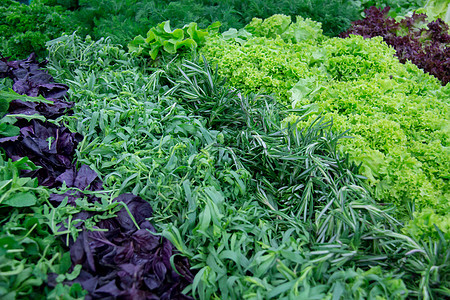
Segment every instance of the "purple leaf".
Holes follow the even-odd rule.
[[[85,281],[89,281],[98,276],[97,286],[92,291],[92,284],[89,285],[89,295],[85,299],[111,298],[116,299],[193,299],[180,293],[194,278],[189,266],[187,259],[176,256],[174,260],[178,270],[184,276],[180,276],[171,268],[170,259],[175,250],[173,245],[167,240],[153,234],[145,229],[137,230],[125,208],[122,208],[115,218],[99,221],[96,226],[109,230],[105,232],[96,231],[92,232],[83,231],[71,247],[71,256],[73,264],[81,264],[84,272],[88,272],[91,276],[84,276],[85,280],[78,278],[72,282],[78,282],[84,287],[88,285]],[[153,226],[145,219],[152,216],[152,210],[149,204],[140,197],[128,193],[117,197],[114,201],[126,203],[137,223],[141,224],[154,230]]]

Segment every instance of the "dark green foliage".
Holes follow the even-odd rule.
[[[67,9],[72,10],[78,9],[80,7],[79,0],[40,0],[42,1],[46,1],[46,4],[49,5],[54,6],[59,5]]]
[[[145,35],[148,29],[164,21],[170,20],[172,28],[179,28],[191,22],[196,22],[200,28],[205,28],[213,22],[218,21],[222,23],[221,31],[225,31],[229,28],[242,28],[255,17],[266,18],[274,14],[284,14],[292,16],[299,15],[305,18],[310,18],[323,24],[323,30],[326,35],[335,36],[349,28],[351,22],[359,18],[359,6],[353,1],[334,0],[294,1],[285,0],[277,1],[258,0],[244,1],[231,0],[219,1],[203,0],[199,1],[191,0],[172,1],[136,0],[127,0],[123,1],[113,0],[87,1],[80,1],[81,8],[76,12],[77,18],[83,25],[87,25],[88,33],[96,39],[103,37],[110,37],[113,42],[125,45],[137,35]]]
[[[53,7],[46,5],[46,1],[35,0],[29,5],[21,4],[11,0],[2,0],[0,6],[0,53],[4,56],[11,56],[16,59],[26,58],[31,52],[35,52],[37,56],[43,58],[46,54],[45,43],[49,40],[56,38],[64,31],[73,32],[76,28],[70,20],[71,13],[66,11],[60,6]]]
[[[181,27],[190,22],[196,22],[200,28],[205,28],[213,22],[218,21],[222,23],[221,31],[225,31],[230,28],[242,28],[255,17],[262,18],[267,18],[275,14],[283,14],[293,16],[299,15],[322,23],[324,35],[335,36],[348,29],[351,23],[362,15],[362,10],[373,5],[379,7],[390,6],[392,16],[401,15],[423,5],[423,0],[408,1],[404,0],[365,0],[361,1],[329,0],[300,0],[296,1],[284,0],[277,1],[259,0],[242,1],[238,0],[198,0],[161,1],[151,0],[101,0],[97,1],[81,0],[33,0],[29,6],[10,0],[4,0],[0,5],[0,53],[5,56],[11,55],[15,58],[23,58],[31,52],[35,52],[40,58],[45,56],[45,42],[59,36],[62,32],[71,33],[77,29],[80,36],[90,35],[97,39],[104,37],[110,37],[112,41],[124,46],[138,35],[145,35],[148,29],[166,20],[170,20],[173,28]]]

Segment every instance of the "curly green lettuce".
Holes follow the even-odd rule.
[[[245,93],[272,93],[282,103],[298,110],[307,105],[311,108],[309,118],[300,119],[300,115],[294,113],[285,119],[285,123],[296,123],[301,128],[320,113],[333,122],[336,130],[341,132],[349,129],[350,138],[340,144],[341,151],[349,154],[355,162],[361,163],[361,174],[367,177],[367,181],[379,202],[395,204],[397,216],[406,221],[413,219],[405,229],[412,235],[436,235],[435,223],[448,237],[450,217],[450,191],[449,186],[450,172],[450,86],[441,86],[437,79],[425,73],[411,63],[401,64],[394,55],[395,50],[384,43],[381,38],[364,39],[360,36],[352,36],[346,39],[326,38],[317,30],[315,35],[308,34],[320,24],[307,27],[307,20],[300,19],[293,23],[289,17],[277,15],[263,21],[254,19],[245,29],[254,35],[239,43],[231,39],[225,40],[219,36],[210,38],[202,49],[206,57],[217,61],[221,74],[229,78],[229,83]],[[310,36],[305,39],[286,38],[286,32],[294,31],[299,28],[295,36]]]

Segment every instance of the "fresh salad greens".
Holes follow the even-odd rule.
[[[430,20],[435,20],[439,18],[441,19],[448,24],[450,24],[450,3],[446,0],[428,0],[423,7],[420,8],[415,11],[418,13],[422,13],[427,15],[427,19]]]
[[[52,77],[42,68],[47,62],[38,62],[32,54],[26,59],[18,61],[2,59],[0,76],[12,78],[13,90],[0,92],[0,96],[8,118],[18,117],[16,135],[0,138],[1,149],[14,163],[7,161],[6,170],[11,169],[12,173],[6,172],[0,184],[3,194],[0,200],[1,207],[40,207],[44,212],[37,211],[36,215],[42,214],[47,226],[47,235],[64,235],[65,246],[70,248],[70,255],[64,253],[66,271],[61,271],[48,267],[38,274],[39,280],[31,278],[29,283],[24,283],[24,290],[17,295],[17,285],[5,285],[1,293],[8,298],[24,297],[30,294],[28,290],[34,286],[42,291],[42,297],[71,299],[73,293],[84,294],[79,285],[93,298],[115,297],[132,298],[147,298],[152,297],[190,299],[181,292],[194,279],[186,258],[173,259],[172,255],[178,253],[167,239],[158,237],[154,228],[146,219],[152,216],[152,209],[149,203],[134,195],[123,194],[113,198],[111,190],[103,190],[103,184],[94,170],[83,164],[77,168],[77,161],[73,159],[76,147],[83,137],[58,124],[54,118],[71,113],[66,109],[73,106],[65,99],[68,87],[54,82]],[[43,203],[39,203],[32,190],[45,190],[37,184],[53,188],[51,194],[47,193]],[[15,216],[3,214],[6,226],[16,221]],[[20,266],[18,271],[5,272],[4,275],[18,275],[25,266]],[[7,251],[10,246],[6,239],[2,245]],[[15,164],[21,167],[20,174],[14,169]],[[37,261],[37,257],[33,257],[26,265]],[[12,249],[11,252],[21,252],[21,249]],[[10,263],[6,259],[4,267]]]
[[[447,24],[442,19],[447,1],[329,1],[253,1],[49,0],[36,0],[28,6],[7,0],[0,10],[5,17],[0,27],[12,33],[0,39],[0,125],[0,299],[416,299],[450,299],[450,151],[450,89],[447,73],[449,35]],[[343,38],[330,38],[346,30],[359,15],[366,18],[355,22]],[[420,6],[429,11],[428,17],[411,13]],[[28,57],[19,61],[5,54]],[[27,53],[31,48],[40,50],[36,55]],[[48,54],[48,62],[36,59]]]
[[[120,193],[130,192],[148,201],[153,208],[152,222],[191,263],[196,272],[193,282],[184,291],[200,299],[214,299],[309,298],[332,299],[333,295],[355,299],[373,296],[400,299],[411,297],[436,297],[447,295],[448,267],[448,243],[439,229],[435,240],[421,240],[401,233],[401,223],[393,217],[393,206],[377,204],[358,169],[339,148],[345,137],[344,131],[336,131],[334,124],[319,116],[311,123],[302,125],[314,111],[314,107],[296,107],[294,111],[280,104],[271,97],[251,93],[243,94],[225,82],[220,69],[214,69],[203,59],[165,61],[161,68],[155,68],[151,62],[121,50],[107,40],[93,41],[70,35],[49,43],[50,59],[49,71],[61,82],[71,85],[70,96],[75,103],[74,115],[62,118],[66,126],[83,134],[84,138],[77,151],[77,159],[97,171],[107,187]],[[294,112],[300,117],[295,125],[283,127],[283,119]],[[440,87],[438,83],[431,81],[432,87]],[[286,44],[281,38],[277,43]]]
[[[46,5],[45,0],[33,0],[30,5],[22,4],[16,1],[10,0],[2,0],[0,4],[0,54],[4,57],[11,56],[16,59],[21,59],[27,57],[33,52],[41,58],[44,58],[46,54],[45,44],[48,40],[56,38],[63,32],[72,32],[77,30],[76,22],[70,22],[72,13],[73,12],[67,11],[60,6],[53,7]]]
[[[424,232],[438,236],[431,220],[449,237],[450,231],[448,170],[450,165],[448,147],[449,133],[448,129],[449,119],[449,86],[440,87],[439,82],[410,63],[402,64],[393,56],[395,51],[383,44],[380,37],[366,40],[359,36],[352,36],[347,39],[328,39],[319,35],[299,42],[285,37],[288,31],[300,37],[302,31],[311,32],[304,25],[298,26],[285,16],[273,16],[269,20],[254,21],[249,29],[256,34],[241,44],[218,36],[209,39],[202,51],[206,57],[217,61],[220,74],[229,78],[230,83],[245,93],[271,91],[278,96],[279,101],[296,109],[307,105],[310,109],[309,121],[300,120],[300,129],[316,118],[318,113],[323,113],[327,120],[333,120],[336,129],[342,131],[349,129],[353,138],[344,140],[340,144],[340,150],[348,153],[354,162],[362,164],[360,173],[366,177],[377,199],[382,203],[393,203],[397,205],[396,216],[404,220],[417,218],[408,234],[420,236]],[[294,112],[283,121],[289,125],[298,122],[300,117]],[[253,28],[260,23],[259,31]]]
[[[52,230],[56,219],[55,215],[64,215],[64,219],[70,214],[64,213],[66,207],[54,207],[48,202],[50,191],[46,188],[38,185],[37,179],[32,179],[28,177],[20,177],[22,170],[30,171],[37,170],[37,166],[26,157],[13,161],[4,157],[3,150],[0,154],[0,222],[1,227],[0,234],[0,298],[5,299],[59,299],[60,295],[65,295],[65,299],[79,299],[86,294],[78,283],[69,287],[58,283],[55,289],[49,289],[46,284],[48,273],[54,273],[68,278],[75,277],[79,274],[69,270],[71,265],[69,253],[64,250],[57,230]]]

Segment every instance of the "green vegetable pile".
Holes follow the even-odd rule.
[[[27,299],[31,298],[44,299],[59,299],[59,295],[65,294],[67,299],[77,299],[86,294],[80,285],[64,286],[60,282],[67,278],[76,278],[79,274],[81,268],[77,268],[72,272],[68,272],[71,266],[70,255],[65,250],[59,236],[70,233],[61,230],[60,223],[81,210],[63,206],[55,207],[49,203],[50,189],[38,185],[38,178],[22,177],[23,171],[35,171],[39,168],[26,157],[21,158],[14,161],[5,159],[4,150],[0,148],[0,296],[3,299]],[[37,102],[46,101],[43,97],[20,96],[10,91],[4,91],[10,84],[5,80],[0,80],[0,106],[2,116],[8,110],[9,102],[14,99]],[[19,128],[13,125],[17,122],[17,118],[38,119],[43,116],[16,115],[3,116],[0,120],[0,139],[18,135]],[[54,289],[49,289],[46,285],[48,273],[53,273],[61,279]]]
[[[13,9],[47,9],[60,12],[60,18],[51,14],[47,22],[79,19],[75,29],[63,26],[37,39],[40,55],[49,59],[45,68],[58,83],[69,86],[67,99],[74,103],[73,112],[48,121],[81,136],[75,152],[73,173],[91,169],[101,190],[80,190],[76,187],[46,188],[31,177],[39,168],[26,157],[15,161],[6,158],[7,151],[0,147],[0,299],[78,299],[107,296],[141,295],[141,281],[147,296],[162,288],[157,273],[144,275],[136,252],[154,251],[156,257],[172,257],[163,262],[147,260],[152,267],[173,278],[190,277],[182,287],[186,299],[440,299],[450,298],[450,87],[409,62],[402,64],[380,37],[369,39],[353,35],[345,39],[336,37],[370,5],[392,6],[391,16],[400,18],[420,6],[443,13],[441,2],[407,1],[282,1],[276,5],[269,1],[84,1],[37,1],[28,7],[12,3]],[[8,89],[14,88],[10,79],[0,79],[0,141],[20,134],[19,125],[38,116],[7,115],[11,100],[45,101],[41,98],[20,97]],[[152,205],[141,222],[151,224],[155,230],[141,229],[128,208],[111,201],[127,192]],[[120,235],[109,219],[118,215],[123,206],[129,212],[122,227],[134,229]],[[15,38],[0,36],[1,54],[23,56],[27,49],[6,50]],[[177,250],[168,254],[154,243],[168,239]],[[9,77],[7,59],[0,57],[0,73]],[[186,269],[175,267],[183,257]],[[50,197],[63,201],[57,207]],[[125,242],[137,228],[142,230]],[[75,244],[79,250],[67,252]]]
[[[125,46],[136,36],[145,34],[148,29],[166,21],[170,20],[172,27],[179,28],[192,22],[197,23],[199,28],[205,28],[217,21],[222,23],[221,32],[233,28],[242,28],[255,17],[267,18],[275,14],[284,14],[292,17],[301,16],[321,23],[326,36],[336,36],[348,29],[352,23],[363,15],[363,11],[371,6],[383,7],[391,6],[390,16],[401,16],[427,4],[426,11],[435,16],[441,16],[442,3],[447,0],[426,1],[422,0],[354,0],[350,1],[338,0],[307,0],[296,1],[284,0],[275,2],[266,0],[239,1],[235,0],[179,0],[175,1],[135,0],[39,0],[25,1],[3,0],[0,4],[0,53],[4,56],[12,56],[16,59],[27,57],[32,50],[41,58],[46,58],[45,42],[58,37],[64,32],[69,34],[75,31],[81,36],[89,35],[96,39],[109,36],[113,42]]]
[[[361,174],[368,178],[368,182],[377,200],[382,203],[394,203],[397,207],[396,216],[404,220],[413,219],[405,230],[418,237],[423,233],[437,236],[433,224],[438,225],[450,238],[450,205],[448,200],[450,196],[449,184],[450,156],[449,144],[450,134],[449,86],[440,87],[439,81],[411,64],[400,64],[393,55],[395,51],[384,44],[380,38],[365,40],[360,36],[343,39],[336,38],[328,39],[321,34],[318,24],[301,18],[292,23],[289,17],[278,15],[265,20],[254,19],[246,28],[252,35],[246,42],[238,43],[223,36],[210,39],[202,50],[206,57],[217,61],[221,75],[227,77],[232,85],[247,93],[253,92],[274,93],[281,103],[296,109],[308,106],[310,110],[309,120],[301,120],[298,124],[299,128],[305,126],[320,113],[328,120],[333,120],[336,130],[343,131],[349,129],[352,139],[342,140],[339,150],[349,154],[353,162],[362,163]],[[293,113],[283,121],[289,125],[298,121],[298,114]]]
[[[62,118],[67,127],[85,136],[77,151],[78,161],[88,165],[99,173],[109,188],[119,193],[130,192],[149,200],[154,210],[152,221],[198,271],[193,283],[186,291],[201,299],[272,298],[331,298],[334,293],[343,298],[366,298],[370,295],[403,299],[409,296],[446,294],[446,290],[441,288],[448,275],[448,244],[441,230],[435,229],[436,237],[424,239],[402,234],[395,207],[377,204],[358,167],[339,149],[345,140],[345,133],[326,120],[327,115],[314,117],[314,122],[307,122],[311,114],[311,107],[294,107],[299,123],[293,127],[282,121],[294,112],[271,97],[248,92],[244,94],[225,83],[220,67],[216,70],[209,65],[205,58],[180,61],[173,58],[173,54],[160,52],[161,67],[135,53],[128,54],[106,40],[95,41],[71,35],[49,42],[50,60],[49,69],[57,80],[71,85],[71,97],[76,103],[74,115]],[[203,50],[221,37],[210,38]],[[318,70],[314,73],[325,77],[325,71]],[[305,45],[314,46],[309,38]],[[287,39],[297,37],[294,31]],[[277,44],[287,44],[281,38]],[[230,43],[239,43],[230,37]]]

